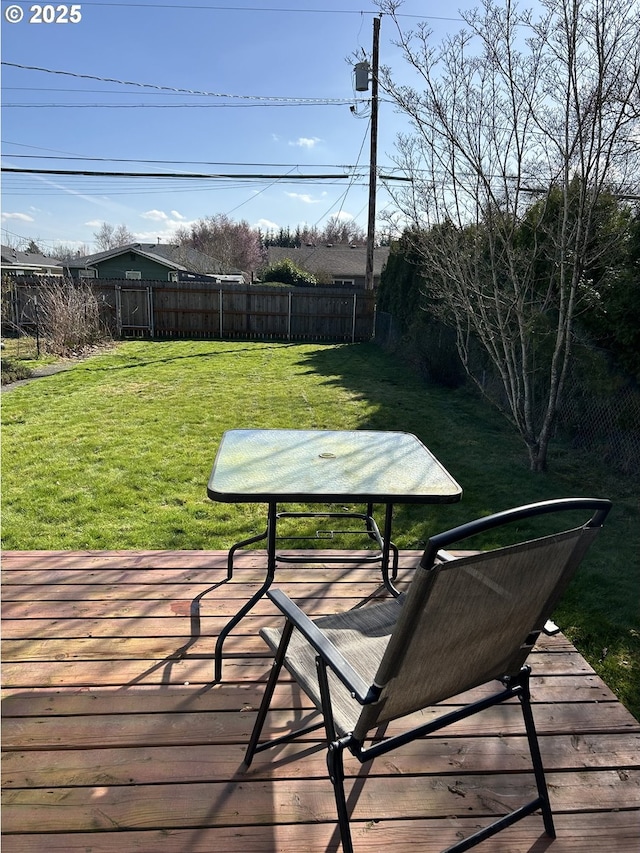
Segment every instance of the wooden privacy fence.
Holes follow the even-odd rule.
[[[371,340],[374,328],[375,298],[372,292],[354,288],[288,287],[207,283],[117,280],[95,280],[88,282],[101,301],[106,319],[114,334],[172,338],[269,339],[300,341],[353,342]],[[34,298],[45,279],[11,282],[12,293],[5,295],[5,307],[10,306],[13,325],[27,330],[37,322]]]

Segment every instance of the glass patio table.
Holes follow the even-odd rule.
[[[463,490],[417,436],[404,432],[365,430],[336,430],[235,429],[225,432],[216,456],[207,489],[209,498],[218,502],[266,503],[267,507],[266,530],[232,545],[228,557],[228,578],[232,578],[234,554],[240,548],[266,539],[267,563],[265,581],[261,587],[226,625],[218,637],[215,653],[215,681],[221,680],[223,644],[228,634],[267,591],[273,581],[278,563],[340,562],[349,563],[376,562],[380,564],[384,584],[393,595],[399,594],[392,582],[397,573],[398,552],[391,540],[393,504],[428,504],[457,502]],[[293,518],[353,518],[363,522],[363,533],[376,542],[377,551],[366,555],[302,555],[277,553],[277,526],[280,519]],[[338,511],[285,511],[277,509],[282,504],[323,505],[361,504],[364,512]],[[381,533],[373,515],[373,508],[377,503],[385,506],[384,526]],[[390,575],[390,552],[393,556]]]

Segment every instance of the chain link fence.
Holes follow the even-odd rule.
[[[618,386],[607,391],[601,390],[582,378],[574,375],[568,379],[560,408],[558,420],[558,432],[564,438],[568,439],[575,448],[597,456],[600,460],[624,474],[640,475],[640,390],[629,381],[621,380]]]
[[[579,451],[594,455],[613,469],[625,475],[640,475],[640,389],[636,383],[607,364],[601,353],[587,341],[582,340],[577,343],[573,369],[566,382],[556,424],[556,435]],[[404,336],[399,322],[390,313],[377,311],[374,341],[384,348],[396,351],[402,350],[414,362],[424,362],[417,365],[425,375],[452,387],[463,378],[462,369],[456,370],[454,365],[460,365],[452,336],[440,335],[442,330],[428,325],[421,326],[424,338],[431,336],[431,340],[410,341]],[[490,385],[494,380],[488,374],[485,379]],[[449,367],[443,372],[445,363]]]

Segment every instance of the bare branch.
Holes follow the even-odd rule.
[[[620,233],[602,228],[603,211],[613,193],[638,194],[640,171],[639,79],[640,75],[640,9],[621,0],[541,0],[542,13],[537,19],[510,1],[484,0],[481,10],[463,14],[466,28],[435,46],[425,24],[404,33],[396,15],[398,4],[390,1],[377,4],[396,23],[397,41],[417,85],[396,84],[390,68],[381,69],[381,86],[409,118],[414,133],[397,139],[398,163],[414,181],[394,196],[402,215],[413,224],[419,240],[430,307],[456,328],[460,356],[470,375],[486,393],[485,366],[469,343],[475,338],[500,378],[502,388],[493,400],[505,410],[529,448],[532,467],[542,469],[571,358],[574,319],[585,292],[587,271],[602,257],[613,252]]]

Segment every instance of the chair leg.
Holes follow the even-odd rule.
[[[284,627],[280,643],[275,657],[262,701],[245,756],[244,762],[247,768],[251,765],[260,737],[269,708],[270,704],[284,661],[289,642],[293,631],[293,623],[287,620]]]
[[[349,818],[344,787],[344,779],[343,752],[349,736],[329,744],[327,756],[327,765],[330,778],[333,785],[337,811],[339,829],[343,853],[353,853],[353,845],[349,822]]]
[[[327,758],[327,768],[333,786],[337,810],[338,821],[343,853],[353,853],[353,848],[344,785],[343,751],[352,741],[350,734],[338,739],[337,738],[333,715],[326,663],[317,655],[316,666],[318,676],[323,718],[328,747]]]
[[[533,767],[539,797],[541,801],[541,808],[545,830],[549,837],[555,839],[556,835],[542,760],[540,751],[538,738],[530,702],[529,675],[522,679],[523,690],[519,697],[523,714]]]

